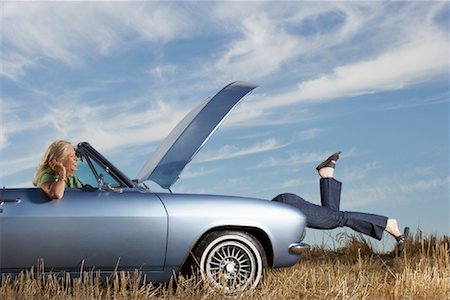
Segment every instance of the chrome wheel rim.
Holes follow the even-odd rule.
[[[219,286],[228,290],[240,290],[244,289],[251,284],[256,277],[258,267],[253,252],[241,242],[230,240],[219,243],[208,252],[205,262],[205,270],[207,278],[211,278],[214,285]]]

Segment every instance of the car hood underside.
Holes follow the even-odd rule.
[[[183,120],[174,128],[149,159],[138,174],[136,178],[138,182],[142,182],[151,180],[159,184],[162,188],[169,189],[177,180],[184,167],[188,164],[209,138],[231,112],[244,96],[258,86],[250,83],[237,81],[226,86],[213,97],[207,100],[187,114]]]

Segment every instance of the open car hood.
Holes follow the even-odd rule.
[[[213,97],[207,100],[187,114],[177,125],[155,151],[148,161],[137,175],[137,182],[143,182],[147,180],[152,180],[158,184],[163,188],[168,189],[176,182],[185,166],[191,161],[194,156],[202,147],[213,133],[243,97],[257,86],[253,84],[239,81],[230,84],[225,87]]]

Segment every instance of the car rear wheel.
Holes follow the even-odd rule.
[[[200,271],[203,279],[209,281],[212,287],[218,289],[223,289],[228,292],[240,291],[250,288],[256,287],[261,280],[263,272],[263,268],[267,266],[267,258],[264,250],[259,241],[253,236],[247,233],[238,231],[218,231],[207,234],[199,244],[194,253],[199,265]]]

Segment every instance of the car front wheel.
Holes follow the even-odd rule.
[[[223,289],[228,292],[240,291],[257,286],[261,279],[263,272],[263,268],[267,266],[267,258],[262,246],[258,240],[248,233],[237,231],[216,231],[206,235],[195,250],[194,254],[199,264],[201,274],[204,280],[209,281],[214,288]]]

